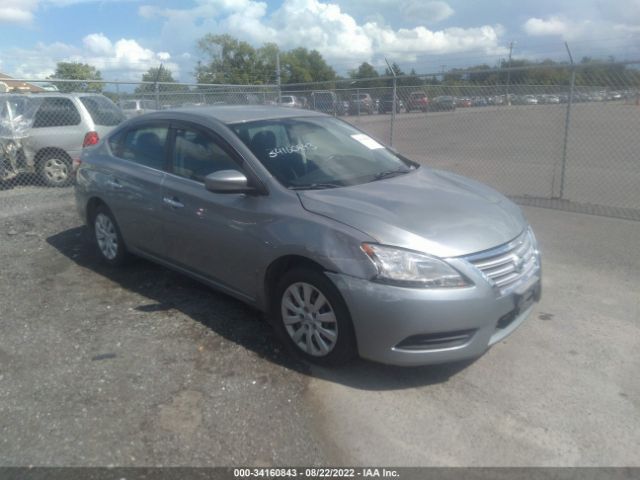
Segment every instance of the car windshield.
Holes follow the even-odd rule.
[[[105,97],[96,95],[94,96],[84,96],[79,98],[83,104],[88,110],[96,125],[109,126],[115,126],[122,122],[125,118],[121,110],[111,101]]]
[[[416,164],[398,156],[367,135],[338,119],[326,117],[298,117],[265,120],[229,125],[267,169],[273,175],[286,187],[294,189],[309,189],[330,188],[361,184],[405,173],[417,168]]]

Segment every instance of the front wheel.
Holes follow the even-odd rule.
[[[348,309],[336,287],[323,273],[308,269],[295,269],[286,273],[280,281],[275,295],[273,308],[275,316],[275,326],[279,334],[291,349],[311,362],[327,365],[342,365],[354,358],[357,353],[355,337]]]

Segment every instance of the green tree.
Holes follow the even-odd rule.
[[[157,82],[172,83],[176,85],[159,84],[158,87],[158,92],[183,92],[188,91],[188,87],[177,83],[175,79],[173,78],[171,70],[166,68],[161,65],[160,67],[153,67],[143,74],[141,80],[144,82]],[[138,94],[151,93],[155,92],[155,85],[151,84],[140,84],[134,91]]]
[[[260,78],[265,68],[258,68],[258,54],[255,48],[245,41],[241,41],[227,34],[219,35],[207,34],[197,42],[198,49],[208,57],[208,61],[199,64],[196,68],[196,77],[199,83],[226,84],[256,84],[267,83],[265,78]]]
[[[281,56],[282,83],[296,83],[315,82],[332,81],[336,79],[336,74],[333,68],[328,65],[320,53],[316,50],[308,50],[302,47],[285,52]]]
[[[352,84],[354,88],[374,88],[384,86],[384,80],[378,80],[379,76],[380,76],[378,72],[373,66],[366,62],[363,62],[358,68],[349,72],[349,77],[355,80]],[[361,79],[367,79],[365,80],[359,80]]]
[[[198,41],[198,48],[207,58],[196,67],[195,75],[199,83],[224,84],[272,84],[276,82],[276,57],[280,54],[281,74],[281,80],[282,84],[332,80],[336,78],[335,72],[317,51],[304,48],[298,48],[285,52],[281,52],[276,44],[268,43],[256,49],[252,46],[229,35],[217,35],[207,34]]]
[[[54,74],[48,78],[66,79],[73,80],[102,80],[101,73],[94,67],[87,64],[75,62],[58,62]],[[53,82],[60,92],[101,92],[104,84],[95,82]]]

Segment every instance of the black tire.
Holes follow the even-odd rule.
[[[348,309],[338,290],[329,278],[320,271],[304,268],[295,268],[285,273],[279,281],[272,298],[271,315],[276,333],[292,352],[313,363],[328,366],[338,366],[346,364],[357,356],[357,348],[353,327]],[[283,297],[293,288],[302,284],[310,285],[323,295],[327,302],[326,306],[318,310],[317,319],[308,319],[308,323],[315,322],[316,327],[309,325],[305,328],[303,319],[294,324],[285,325],[282,311],[287,309],[283,304]],[[322,332],[335,331],[336,336],[333,345],[328,353],[321,353],[317,338],[321,339],[325,344],[333,342]],[[335,320],[335,328],[333,321],[326,323],[320,320],[321,316],[325,316],[331,309]],[[301,330],[305,330],[299,341],[306,346],[302,348],[292,337]],[[312,354],[305,350],[311,341],[312,351],[315,346],[316,352]],[[313,292],[308,296],[313,299]],[[299,316],[295,314],[288,318]],[[286,311],[294,313],[291,309]],[[309,315],[317,315],[310,312]],[[289,300],[293,297],[287,296]]]
[[[73,178],[72,163],[68,156],[62,152],[52,151],[44,154],[39,160],[37,164],[37,172],[40,179],[45,185],[52,187],[65,187],[71,185]]]
[[[104,205],[100,205],[95,210],[92,216],[90,226],[92,242],[102,262],[111,266],[122,266],[127,262],[129,255],[128,255],[124,241],[117,223],[111,211]],[[113,236],[111,239],[107,233],[109,229],[109,223],[112,227],[111,232]]]

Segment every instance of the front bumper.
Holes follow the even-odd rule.
[[[452,362],[479,357],[492,345],[504,339],[522,324],[530,314],[541,293],[540,267],[538,267],[515,289],[506,294],[502,294],[488,283],[481,274],[470,269],[464,274],[475,283],[471,287],[456,289],[421,289],[392,286],[334,273],[328,274],[343,296],[350,312],[355,331],[360,357],[387,364],[406,366],[412,366]]]

